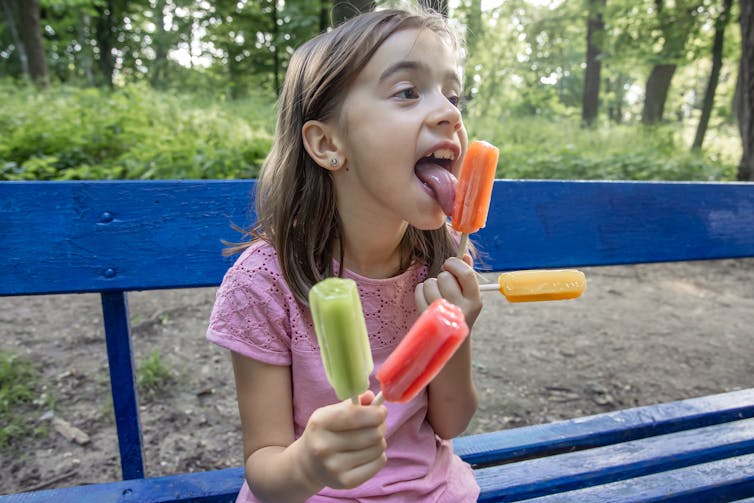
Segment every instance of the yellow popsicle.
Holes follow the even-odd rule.
[[[486,284],[480,285],[480,290],[485,291],[499,290],[509,302],[521,302],[544,301],[573,299],[579,297],[584,291],[586,287],[586,279],[583,272],[573,269],[563,269],[561,270],[528,270],[508,272],[500,274],[498,278],[498,284]]]

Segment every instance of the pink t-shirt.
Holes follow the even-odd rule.
[[[293,418],[296,436],[301,435],[312,412],[318,408],[338,401],[326,377],[308,308],[295,300],[282,276],[276,253],[270,244],[259,242],[246,249],[227,273],[218,291],[207,334],[210,341],[230,350],[265,363],[291,367],[293,394]],[[479,489],[470,466],[452,452],[452,443],[438,438],[426,420],[427,396],[426,390],[406,404],[387,403],[387,465],[371,479],[355,489],[341,490],[326,488],[308,500],[313,503],[358,502],[440,502],[455,503],[476,501]],[[414,298],[414,286],[426,278],[426,267],[414,266],[399,276],[380,280],[365,278],[345,269],[343,276],[357,281],[376,371],[399,342],[418,316]],[[245,482],[236,502],[257,503]],[[379,384],[373,373],[370,377],[370,387],[375,393],[379,391]]]

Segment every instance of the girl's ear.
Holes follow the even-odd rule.
[[[305,149],[311,158],[321,167],[327,170],[334,171],[338,170],[344,165],[345,161],[344,157],[333,138],[331,126],[323,122],[315,120],[310,120],[305,123],[302,128],[302,136]]]

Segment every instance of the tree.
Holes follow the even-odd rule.
[[[666,6],[664,0],[655,0],[655,6],[658,32],[660,36],[659,42],[661,49],[655,56],[655,62],[645,85],[645,98],[642,113],[642,123],[647,124],[653,124],[659,122],[663,119],[664,109],[671,83],[679,62],[684,56],[687,41],[695,27],[697,10],[699,6],[692,2],[678,1],[673,8]]]
[[[715,31],[712,52],[712,66],[703,101],[702,111],[700,119],[692,146],[692,150],[701,149],[709,121],[722,65],[724,33],[729,20],[732,6],[732,0],[723,0],[723,5],[722,10],[715,23]]]
[[[743,149],[742,156],[738,171],[738,180],[754,181],[754,2],[750,0],[740,0],[741,55],[740,66],[740,89],[738,113],[738,120]]]
[[[601,49],[600,44],[604,31],[603,11],[607,0],[589,0],[588,4],[586,65],[584,80],[584,89],[582,101],[582,121],[587,125],[591,125],[597,117],[599,104],[599,97],[601,74]]]
[[[28,76],[29,72],[28,58],[27,57],[24,45],[19,35],[17,28],[17,24],[15,19],[13,5],[11,5],[11,0],[0,0],[0,4],[2,4],[3,14],[16,52],[17,52],[20,66],[23,75]]]
[[[116,30],[120,23],[116,13],[116,3],[112,0],[105,0],[103,3],[95,5],[97,16],[95,26],[95,35],[98,51],[98,60],[101,74],[105,84],[110,87],[113,87],[113,77],[115,69],[115,58],[113,52],[117,36]]]
[[[466,37],[466,46],[468,54],[475,54],[480,41],[484,33],[484,26],[482,16],[481,0],[470,0],[468,4],[468,9],[465,15]],[[469,67],[464,76],[464,101],[469,102],[473,99],[475,73]]]
[[[39,0],[18,0],[18,7],[19,29],[20,35],[28,61],[28,67],[29,75],[36,85],[40,87],[46,87],[49,83],[49,77],[46,57],[40,24],[40,9]]]

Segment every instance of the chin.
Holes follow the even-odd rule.
[[[436,218],[422,218],[421,221],[411,222],[411,225],[417,229],[423,231],[436,230],[442,228],[446,223],[448,218],[443,212],[439,212]]]

